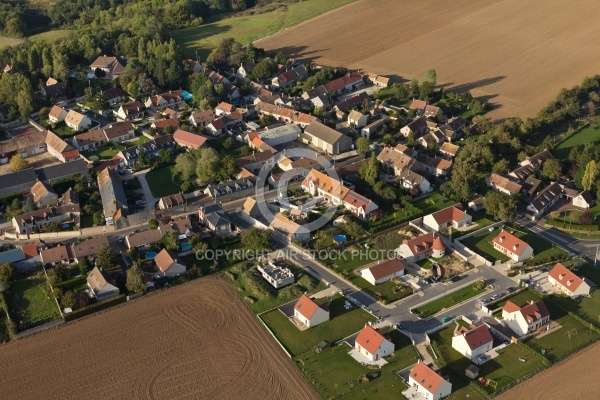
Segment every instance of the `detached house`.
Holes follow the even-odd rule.
[[[102,129],[107,140],[108,141],[117,143],[121,143],[135,138],[135,131],[132,122],[115,122],[117,123],[112,123]]]
[[[329,311],[318,305],[314,300],[303,294],[295,305],[294,308],[294,316],[297,320],[308,328],[316,326],[329,320],[330,318]]]
[[[414,98],[409,108],[416,110],[418,116],[433,117],[441,116],[443,114],[442,110],[438,107],[431,105],[426,101],[418,100]]]
[[[134,121],[143,119],[145,114],[145,106],[141,103],[136,101],[131,103],[126,104],[122,104],[119,108],[116,113],[116,119],[123,121]]]
[[[550,185],[541,191],[527,207],[528,214],[532,220],[538,219],[546,213],[552,205],[554,205],[558,200],[562,198],[563,194],[563,190],[559,183],[555,182]]]
[[[395,348],[394,344],[370,326],[366,325],[359,333],[355,340],[355,348],[360,354],[365,356],[372,362],[377,361],[394,353]]]
[[[470,328],[462,327],[456,330],[452,339],[452,347],[468,359],[473,360],[485,353],[493,349],[493,338],[490,330],[487,325],[483,324],[475,328],[472,324]]]
[[[82,133],[74,136],[72,140],[73,145],[80,151],[93,150],[107,143],[106,137],[104,133],[101,129],[97,129]]]
[[[68,113],[65,109],[59,106],[55,105],[54,105],[48,115],[49,122],[52,123],[57,123],[63,121],[66,117]]]
[[[408,384],[409,386],[416,389],[426,400],[438,400],[450,395],[452,390],[452,384],[435,372],[428,366],[420,361],[410,370]]]
[[[505,324],[520,337],[527,334],[535,331],[550,322],[550,315],[545,305],[542,300],[528,302],[520,307],[508,300],[502,309],[502,318]]]
[[[127,60],[123,58],[119,57],[104,56],[100,56],[90,65],[90,69],[95,72],[98,69],[103,70],[107,77],[112,79],[116,78],[125,72],[125,68],[127,64]]]
[[[164,276],[177,276],[186,272],[186,266],[178,261],[177,257],[172,253],[165,249],[163,249],[158,253],[154,259],[157,268],[161,271]]]
[[[397,175],[397,180],[403,188],[408,189],[418,188],[420,193],[423,194],[430,192],[432,190],[430,182],[425,177],[420,174],[409,169],[405,168]]]
[[[349,137],[341,133],[318,122],[313,122],[306,127],[302,138],[305,142],[321,149],[328,154],[336,155],[350,150],[352,143],[352,139]]]
[[[180,129],[177,129],[173,135],[173,139],[179,146],[191,149],[197,149],[203,146],[207,142],[207,137],[194,133]]]
[[[533,249],[527,243],[503,229],[498,236],[493,239],[493,245],[495,249],[506,255],[516,262],[520,262],[533,257]]]
[[[296,240],[302,242],[308,241],[311,237],[310,230],[303,226],[287,218],[280,213],[276,213],[273,220],[270,224],[270,228],[288,237],[289,241]]]
[[[55,247],[45,249],[40,251],[40,259],[43,265],[50,265],[54,266],[58,264],[69,264],[72,260],[72,256],[70,252],[70,247],[58,243]]]
[[[405,269],[404,264],[399,258],[391,258],[387,260],[378,261],[374,264],[360,271],[360,275],[366,280],[373,285],[377,285],[388,281],[394,278],[404,275],[404,271]]]
[[[52,132],[47,130],[46,135],[46,141],[47,151],[57,159],[64,163],[72,161],[79,159],[79,151]]]
[[[464,211],[456,206],[451,206],[447,208],[425,216],[423,219],[423,225],[433,231],[438,232],[448,227],[459,228],[470,225],[473,218]]]
[[[185,204],[185,199],[181,193],[179,193],[172,195],[163,197],[159,200],[158,204],[159,208],[164,210],[179,206]]]
[[[522,189],[522,185],[519,184],[499,174],[495,173],[492,173],[486,177],[486,182],[489,187],[498,192],[508,195],[518,195]]]
[[[146,108],[150,109],[153,113],[159,110],[159,109],[170,108],[174,110],[178,110],[181,106],[184,100],[181,89],[176,91],[171,91],[157,95],[148,97],[145,103]]]
[[[575,298],[581,296],[588,296],[595,285],[584,278],[580,278],[571,271],[558,262],[548,275],[548,281],[561,292],[570,297]]]
[[[107,281],[102,271],[98,267],[94,267],[94,268],[88,275],[86,279],[88,287],[89,287],[91,294],[95,297],[97,301],[101,301],[106,300],[110,298],[118,296],[120,292],[118,288]]]
[[[79,131],[90,127],[92,122],[90,118],[74,110],[70,110],[67,114],[65,118],[65,122],[68,127],[75,131]]]
[[[121,102],[127,98],[127,97],[123,91],[119,88],[113,88],[115,87],[111,88],[110,88],[103,91],[103,95],[110,107],[114,106],[121,103]]]
[[[202,111],[196,112],[191,114],[189,118],[189,122],[195,127],[204,127],[214,121],[217,117],[213,110]]]
[[[408,138],[411,133],[415,139],[428,133],[429,129],[426,117],[418,117],[405,126],[400,130],[400,134]]]
[[[368,121],[368,117],[360,112],[355,110],[351,110],[348,116],[348,120],[347,121],[350,126],[356,128],[361,128],[367,125]]]
[[[294,68],[277,76],[271,80],[271,85],[277,88],[283,88],[287,87],[300,80],[308,78],[308,71],[304,65],[299,66]]]
[[[76,243],[71,246],[71,253],[73,257],[75,262],[79,262],[91,259],[95,259],[95,256],[100,249],[110,246],[108,239],[106,235],[103,235]]]
[[[124,188],[122,183],[118,176],[114,171],[108,167],[98,174],[98,185],[103,207],[104,217],[107,225],[112,225],[117,222],[119,218],[128,216],[128,206]]]
[[[439,237],[434,232],[430,232],[405,241],[397,248],[398,255],[408,263],[414,266],[419,261],[427,257],[432,256],[436,258],[440,258],[444,256],[445,252],[445,246]]]

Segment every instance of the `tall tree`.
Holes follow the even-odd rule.
[[[598,175],[598,166],[596,161],[592,160],[586,165],[584,174],[582,180],[582,186],[584,190],[591,190],[595,182]]]
[[[370,144],[369,139],[363,136],[360,136],[356,141],[356,145],[357,151],[359,154],[363,154],[367,152],[369,150]]]
[[[131,268],[127,270],[126,283],[126,287],[129,292],[134,293],[142,293],[146,290],[146,286],[142,279],[142,274],[140,270],[136,266],[132,266]]]
[[[29,168],[29,164],[28,161],[23,158],[22,154],[18,153],[17,152],[10,160],[10,170],[14,172]]]
[[[562,167],[560,161],[556,159],[546,160],[543,164],[541,174],[544,178],[551,180],[555,180],[559,178],[562,172]]]
[[[432,86],[435,86],[437,83],[437,73],[435,69],[434,68],[427,70],[424,80],[430,83],[431,83]]]
[[[375,185],[378,179],[379,171],[380,167],[379,162],[373,152],[369,160],[361,165],[358,172],[360,177],[371,186]]]
[[[95,258],[96,264],[99,268],[104,269],[108,269],[117,265],[117,256],[113,249],[109,246],[104,246],[98,250]]]

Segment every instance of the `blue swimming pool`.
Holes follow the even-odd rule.
[[[344,235],[335,235],[333,238],[333,239],[336,244],[340,244],[346,241],[346,236]]]
[[[186,101],[192,99],[193,97],[193,95],[188,92],[184,90],[183,92],[182,90],[182,96]]]
[[[181,244],[181,250],[184,251],[190,250],[192,247],[193,246],[189,243],[185,243]]]
[[[148,259],[154,259],[157,255],[157,253],[155,252],[149,252],[145,254],[145,258]]]

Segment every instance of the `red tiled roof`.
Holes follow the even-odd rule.
[[[436,392],[439,386],[440,386],[444,379],[430,368],[421,362],[414,366],[409,373],[410,377],[426,390],[432,394]]]
[[[356,338],[355,343],[362,347],[371,354],[374,354],[385,339],[382,335],[370,326],[366,325],[360,332]]]
[[[456,222],[460,220],[466,213],[462,210],[456,206],[452,206],[445,209],[435,212],[431,214],[435,221],[440,225],[447,223],[451,221]]]
[[[180,129],[175,131],[173,137],[174,141],[181,145],[185,146],[189,146],[195,149],[199,147],[203,146],[207,139],[207,138],[197,134]]]
[[[296,310],[306,318],[308,319],[312,318],[312,317],[319,307],[320,306],[307,296],[303,294],[293,308]]]
[[[516,255],[520,255],[523,251],[528,245],[527,243],[512,234],[508,232],[503,229],[493,240],[494,244],[495,243]]]
[[[573,292],[585,281],[576,275],[571,271],[558,262],[554,267],[549,274],[554,280],[563,286],[569,289],[569,291]]]
[[[396,258],[392,258],[384,261],[381,261],[377,264],[373,266],[368,268],[371,273],[376,280],[386,277],[393,274],[404,270],[404,264],[400,259]]]
[[[458,331],[456,335],[462,335],[465,339],[471,350],[477,349],[491,342],[493,342],[493,338],[489,329],[487,326],[482,324],[480,326],[469,329],[464,328]]]

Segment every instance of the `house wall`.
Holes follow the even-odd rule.
[[[422,386],[410,376],[409,379],[409,386],[417,388],[418,392],[427,400],[438,400],[450,395],[452,386],[450,382],[443,381],[438,388],[435,393],[430,393],[426,388]]]
[[[179,274],[184,274],[186,271],[186,266],[178,263],[174,263],[171,267],[167,269],[164,273],[165,276],[175,276]]]
[[[473,350],[472,351],[466,340],[463,335],[459,335],[452,338],[452,347],[463,355],[463,356],[472,360],[493,348],[493,342],[490,342]]]
[[[590,208],[590,205],[580,196],[578,196],[573,199],[573,205],[581,208],[588,209]]]
[[[321,308],[318,308],[310,319],[305,318],[303,315],[296,310],[294,310],[294,315],[303,323],[308,327],[313,327],[325,322],[329,320],[329,313]]]
[[[444,228],[444,226],[438,225],[438,224],[432,216],[431,214],[424,216],[423,219],[423,225],[429,228],[434,231],[438,231]]]

